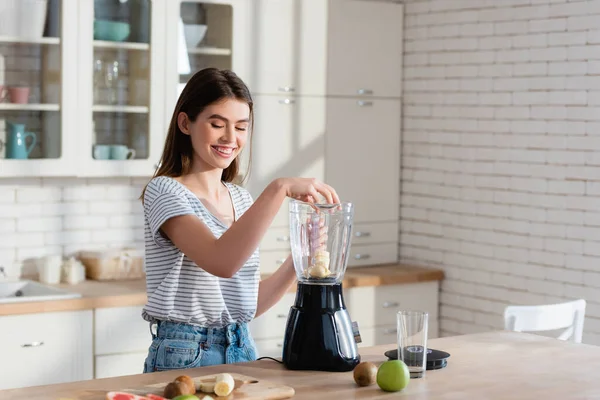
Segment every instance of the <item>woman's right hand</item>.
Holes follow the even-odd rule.
[[[293,198],[299,200],[312,203],[318,202],[319,195],[322,195],[328,203],[333,204],[340,203],[340,200],[335,190],[330,186],[314,178],[279,178],[278,180],[285,192],[287,197]]]

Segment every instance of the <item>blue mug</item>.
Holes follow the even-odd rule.
[[[25,132],[25,124],[16,124],[7,122],[6,143],[6,159],[28,159],[29,155],[33,149],[37,140],[37,136],[32,132]],[[29,146],[26,145],[27,138],[31,138],[31,142]]]

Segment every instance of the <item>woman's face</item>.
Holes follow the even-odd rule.
[[[180,113],[178,117],[179,126],[182,132],[190,136],[194,152],[194,164],[199,162],[209,169],[226,169],[239,154],[247,141],[250,122],[250,108],[246,102],[229,98],[208,106],[199,114],[194,122],[190,121],[185,113]]]

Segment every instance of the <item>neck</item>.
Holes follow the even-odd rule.
[[[219,168],[203,168],[202,164],[198,162],[194,162],[190,172],[183,177],[182,176],[182,181],[195,192],[201,193],[211,199],[218,200],[222,192],[223,186],[221,179],[223,170]]]

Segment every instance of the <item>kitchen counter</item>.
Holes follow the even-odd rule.
[[[294,400],[327,398],[352,399],[380,399],[395,398],[401,395],[411,399],[508,399],[579,399],[600,397],[600,382],[597,377],[597,372],[600,367],[600,347],[567,342],[531,334],[510,332],[489,332],[484,333],[434,339],[430,341],[429,347],[449,352],[448,366],[440,370],[427,371],[424,378],[411,380],[408,386],[400,393],[392,394],[381,391],[376,385],[360,388],[355,385],[351,372],[339,373],[308,371],[290,371],[274,361],[266,360],[244,363],[156,373],[38,387],[0,391],[0,398],[49,399],[79,399],[83,400],[104,399],[105,392],[125,389],[146,391],[146,386],[155,385],[159,388],[183,373],[197,377],[223,372],[234,373],[291,387],[295,390]],[[363,360],[378,363],[385,361],[384,352],[394,348],[394,344],[364,348],[360,352]]]
[[[93,281],[89,280],[76,285],[59,284],[54,286],[82,294],[82,298],[50,301],[16,303],[0,305],[0,315],[13,315],[48,312],[84,310],[89,309],[111,307],[140,306],[146,304],[145,279],[124,281]],[[348,268],[343,282],[344,288],[367,286],[379,286],[442,280],[444,276],[443,270],[403,264],[390,264],[373,266]],[[291,286],[290,291],[296,291],[295,285]]]

